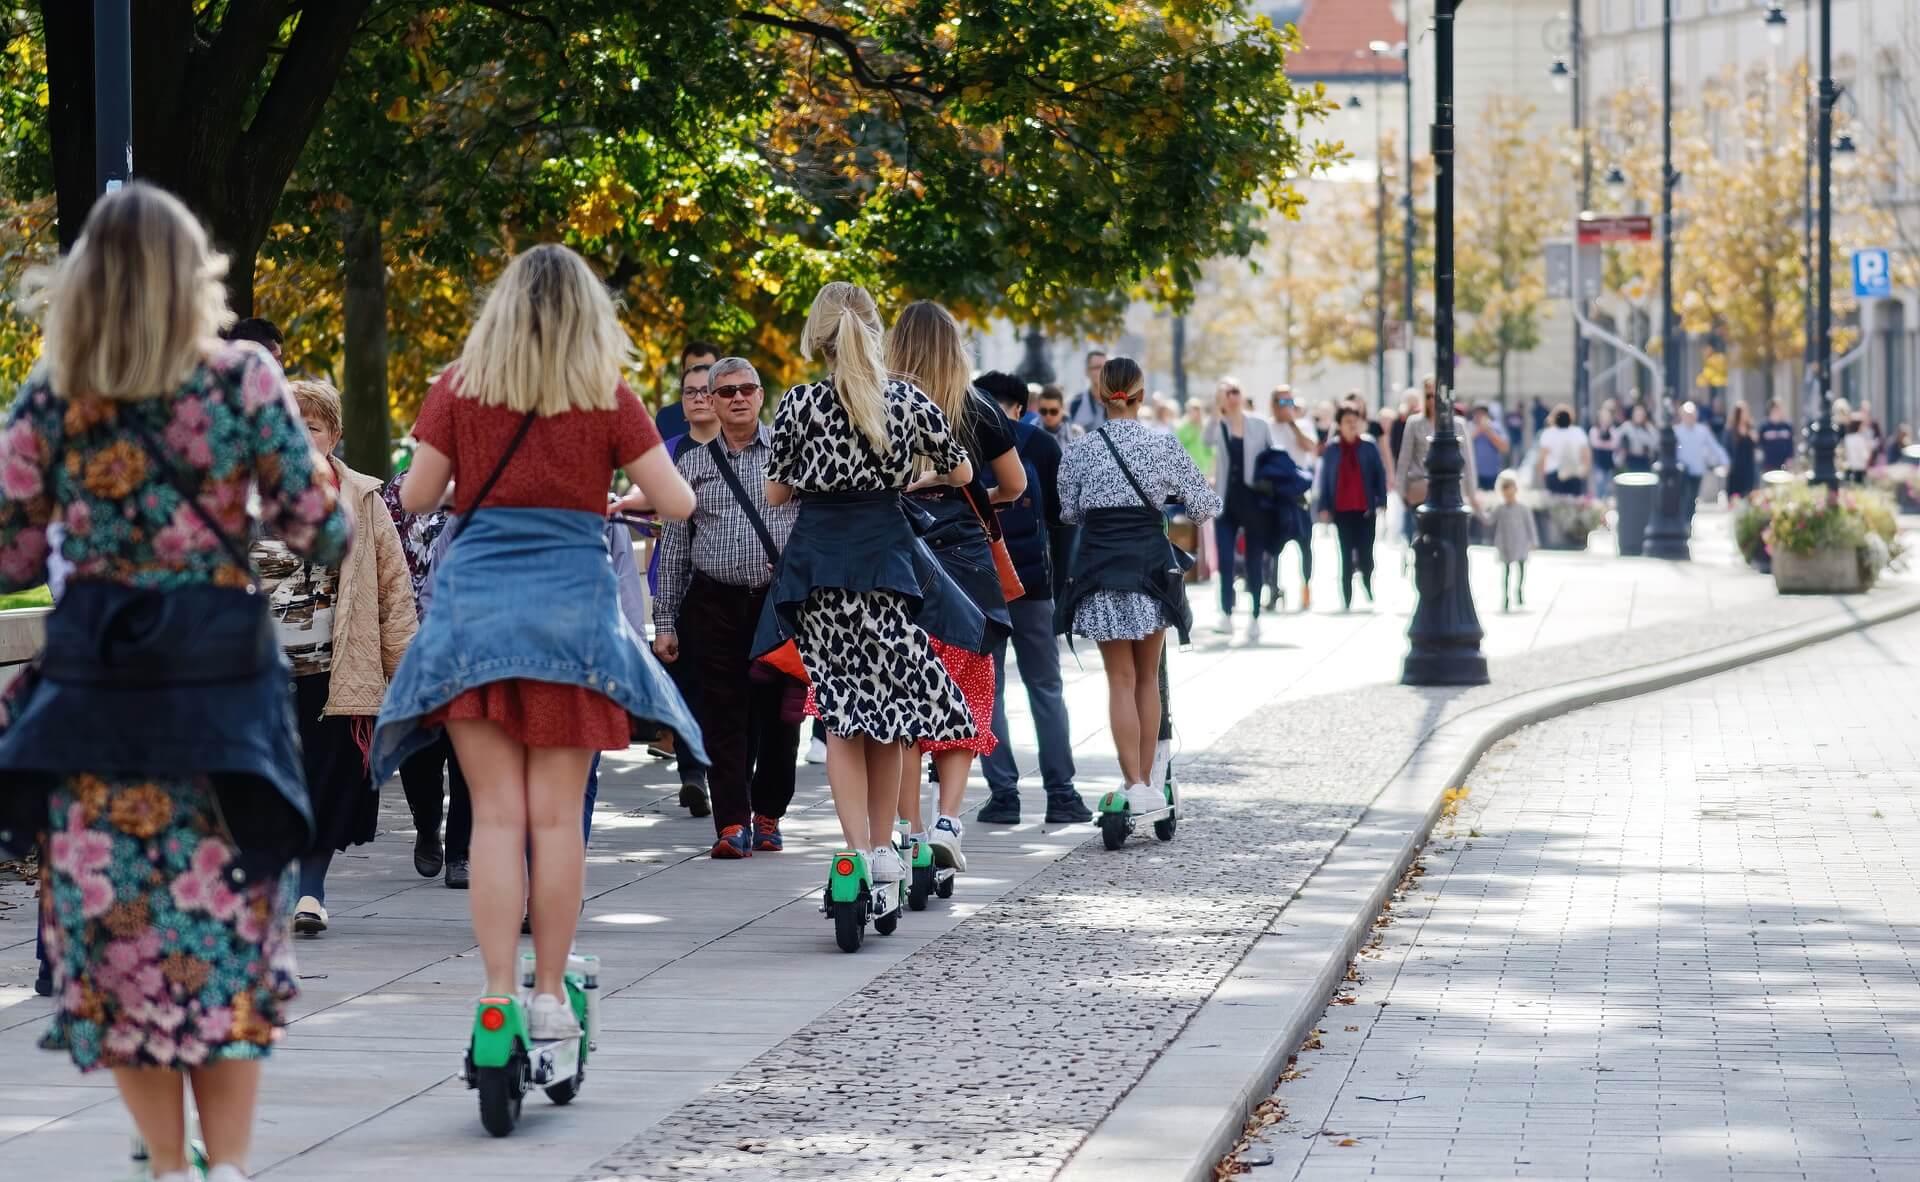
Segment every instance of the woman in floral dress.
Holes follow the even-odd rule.
[[[247,587],[251,577],[183,497],[184,487],[236,546],[250,533],[249,489],[259,489],[260,521],[296,551],[319,562],[339,562],[351,532],[276,363],[260,347],[215,338],[228,313],[220,280],[225,266],[185,207],[162,191],[136,182],[96,203],[79,243],[48,279],[43,360],[14,401],[0,446],[0,590],[17,591],[46,581],[49,524],[64,525],[63,555],[73,566],[63,607],[86,579],[169,592],[200,585]],[[47,858],[40,883],[57,1008],[42,1047],[67,1051],[83,1072],[110,1067],[147,1145],[155,1177],[186,1179],[181,1073],[191,1078],[213,1169],[208,1182],[242,1180],[260,1064],[284,1023],[295,990],[284,875],[237,875],[232,810],[220,815],[211,776],[167,774],[157,756],[151,771],[46,774]],[[8,694],[0,720],[26,734],[39,690],[24,676]],[[164,472],[141,434],[166,458]]]

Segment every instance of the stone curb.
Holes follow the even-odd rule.
[[[1395,886],[1419,853],[1442,813],[1444,789],[1464,783],[1489,747],[1526,726],[1582,708],[1666,689],[1885,623],[1920,611],[1920,593],[1910,593],[1869,606],[1850,606],[1842,619],[1819,621],[1666,661],[1520,694],[1476,708],[1442,724],[1425,738],[1273,922],[1122,1101],[1104,1118],[1056,1177],[1056,1182],[1137,1182],[1142,1179],[1212,1182],[1215,1164],[1237,1143],[1252,1108],[1270,1096],[1286,1062],[1313,1030]]]

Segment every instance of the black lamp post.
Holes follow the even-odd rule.
[[[1580,145],[1580,176],[1579,209],[1582,213],[1590,208],[1593,164],[1590,143],[1584,129],[1584,44],[1581,0],[1571,0],[1567,16],[1568,58],[1556,58],[1549,71],[1550,81],[1556,93],[1571,93],[1572,126]],[[1574,345],[1573,404],[1577,415],[1586,416],[1591,413],[1590,370],[1590,343],[1577,319],[1573,327]],[[1584,308],[1584,293],[1572,292],[1572,299]]]
[[[1676,561],[1690,560],[1690,521],[1685,503],[1686,484],[1678,462],[1675,426],[1676,401],[1682,379],[1681,337],[1673,297],[1673,191],[1679,178],[1673,167],[1672,106],[1672,0],[1663,0],[1663,108],[1661,333],[1664,393],[1660,403],[1661,436],[1656,504],[1645,534],[1644,553],[1650,557]]]
[[[1055,381],[1055,373],[1047,353],[1047,336],[1038,326],[1032,326],[1024,337],[1025,353],[1016,370],[1016,376],[1033,385],[1047,384]]]
[[[1403,666],[1403,685],[1479,685],[1489,680],[1486,660],[1479,647],[1483,635],[1473,604],[1468,576],[1468,511],[1461,487],[1465,463],[1453,411],[1453,204],[1454,122],[1453,81],[1454,18],[1462,0],[1435,0],[1436,116],[1431,135],[1435,167],[1435,393],[1432,443],[1428,453],[1429,496],[1416,515],[1418,534],[1415,543],[1415,581],[1419,599],[1409,630],[1411,646]]]
[[[1819,207],[1815,265],[1816,287],[1815,364],[1820,403],[1820,418],[1810,435],[1814,482],[1836,490],[1839,482],[1835,464],[1835,453],[1839,438],[1833,419],[1832,358],[1832,219],[1833,111],[1838,95],[1831,68],[1832,30],[1831,0],[1820,0],[1820,70],[1818,126],[1817,130]]]

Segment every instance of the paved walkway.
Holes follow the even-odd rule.
[[[818,769],[804,771],[786,854],[718,864],[703,857],[712,829],[675,808],[670,773],[643,758],[610,758],[596,823],[581,944],[603,957],[607,1038],[581,1100],[565,1111],[532,1101],[520,1132],[504,1143],[485,1138],[455,1071],[478,969],[467,932],[465,897],[412,877],[404,805],[387,792],[386,838],[336,860],[333,932],[300,946],[304,999],[267,1076],[255,1165],[266,1179],[341,1178],[386,1171],[528,1178],[695,1176],[1046,1178],[1122,1095],[1353,820],[1423,732],[1446,713],[1528,687],[1638,664],[1845,610],[1833,600],[1779,600],[1768,581],[1732,566],[1722,542],[1689,566],[1545,554],[1533,566],[1527,612],[1485,614],[1496,685],[1466,694],[1396,687],[1411,595],[1383,545],[1379,611],[1339,615],[1325,546],[1313,612],[1270,623],[1262,647],[1226,646],[1212,636],[1174,660],[1174,699],[1192,807],[1175,844],[1136,843],[1114,856],[1087,847],[1089,828],[973,826],[966,841],[973,868],[955,895],[854,956],[839,955],[814,907],[822,853],[838,839]],[[29,1052],[47,1004],[28,995],[32,932],[19,908],[0,919],[0,1176],[58,1166],[61,1178],[115,1179],[124,1120],[103,1077],[78,1078],[61,1058]],[[1113,784],[1096,654],[1068,675],[1084,792]],[[1479,602],[1497,605],[1497,571],[1476,560]],[[1031,746],[1019,692],[1010,701],[1023,763]]]
[[[1470,782],[1471,795],[1424,856],[1425,875],[1394,905],[1377,950],[1360,958],[1359,980],[1320,1021],[1320,1046],[1303,1052],[1275,1101],[1287,1113],[1239,1157],[1249,1179],[1444,1178],[1920,1178],[1920,888],[1920,794],[1916,794],[1919,622],[1909,619],[1666,692],[1575,713],[1521,732],[1492,750]]]

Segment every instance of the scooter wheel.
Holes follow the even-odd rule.
[[[512,1133],[521,1113],[523,1096],[521,1088],[519,1061],[517,1057],[505,1067],[476,1068],[481,1118],[484,1127],[493,1137],[504,1137]]]
[[[877,931],[883,935],[890,935],[896,930],[899,919],[899,913],[897,910],[875,918],[874,925]]]
[[[582,1073],[548,1087],[544,1090],[549,1100],[555,1105],[562,1106],[569,1104],[577,1096],[584,1081]]]
[[[1106,812],[1101,814],[1098,819],[1105,849],[1109,851],[1119,850],[1124,844],[1129,834],[1129,815],[1124,812]]]
[[[1171,842],[1176,835],[1177,814],[1170,813],[1164,819],[1156,820],[1153,824],[1154,833],[1157,839],[1162,842]]]
[[[912,873],[908,891],[907,904],[912,911],[921,911],[925,909],[934,884],[934,871],[929,867],[915,867]]]
[[[936,895],[942,899],[950,899],[954,890],[954,876],[949,876],[937,882],[935,889]]]
[[[835,902],[833,913],[837,944],[842,951],[852,953],[859,950],[863,943],[867,904],[864,898],[854,902]]]

